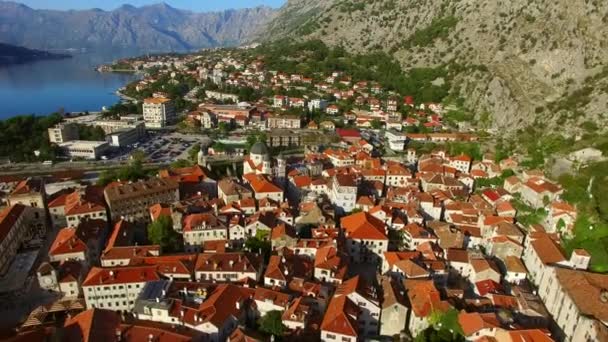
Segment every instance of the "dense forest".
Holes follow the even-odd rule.
[[[62,121],[62,116],[58,113],[47,116],[36,116],[32,115],[26,116],[18,116],[0,122],[0,158],[4,159],[8,159],[12,162],[31,162],[41,160],[53,160],[59,151],[56,146],[50,144],[48,138],[48,128],[53,126]],[[40,152],[39,158],[35,155],[35,150]]]

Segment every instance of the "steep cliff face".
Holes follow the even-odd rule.
[[[24,5],[11,2],[0,2],[0,41],[38,49],[57,49],[78,48],[101,49],[137,49],[151,51],[177,51],[208,47],[237,45],[248,40],[275,15],[276,10],[266,7],[235,10],[227,10],[222,12],[196,13],[177,9],[165,4],[160,4],[136,8],[127,4],[113,11],[104,11],[97,9],[78,11],[35,10]]]
[[[606,111],[608,63],[608,1],[535,0],[503,0],[493,1],[471,0],[324,0],[292,0],[287,3],[270,23],[261,39],[270,40],[287,37],[301,39],[318,38],[331,45],[341,45],[353,52],[360,53],[381,49],[391,54],[406,68],[444,65],[449,68],[455,65],[466,66],[453,83],[452,94],[458,94],[465,99],[465,104],[481,116],[490,115],[493,128],[511,130],[531,125],[561,126],[568,124],[575,126],[585,121],[600,121]]]

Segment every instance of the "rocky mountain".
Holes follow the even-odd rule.
[[[57,54],[38,50],[34,50],[12,45],[0,43],[0,66],[15,64],[25,63],[39,60],[68,58],[71,56],[64,54]]]
[[[129,5],[125,5],[112,11],[105,11],[97,9],[73,11],[36,10],[19,3],[0,1],[0,41],[32,48],[49,50],[74,48],[101,49],[136,49],[150,51],[178,51],[209,47],[237,45],[248,40],[274,16],[276,10],[268,7],[260,7],[219,12],[197,13],[176,9],[166,4],[160,4],[136,8]]]
[[[262,40],[274,40],[286,37],[302,39],[320,39],[330,45],[340,45],[354,53],[365,53],[380,49],[394,56],[406,70],[417,67],[443,67],[460,71],[452,82],[451,97],[464,99],[464,105],[477,114],[479,120],[494,128],[514,132],[517,128],[534,127],[550,127],[561,128],[560,132],[574,133],[581,127],[606,127],[604,120],[608,117],[608,2],[593,0],[498,0],[494,1],[472,0],[288,0],[261,36]]]

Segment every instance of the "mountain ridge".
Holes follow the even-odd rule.
[[[124,5],[112,10],[91,9],[62,11],[33,9],[17,2],[0,1],[0,41],[30,48],[47,50],[64,49],[132,49],[154,51],[186,51],[196,49],[221,46],[233,46],[248,42],[274,16],[276,10],[266,6],[201,13],[178,9],[164,3],[136,7],[131,5]]]
[[[486,2],[479,0],[379,0],[371,2],[360,0],[289,0],[269,23],[267,31],[260,34],[260,41],[275,41],[282,38],[297,39],[319,39],[331,46],[341,45],[353,53],[366,53],[381,50],[395,57],[405,70],[418,67],[439,67],[454,68],[466,66],[453,83],[450,95],[463,100],[465,106],[476,113],[480,122],[488,114],[491,118],[487,128],[512,132],[532,126],[562,127],[569,124],[573,134],[578,134],[578,127],[585,122],[596,122],[605,118],[608,95],[608,42],[604,39],[608,34],[608,3],[595,1],[582,2],[538,0],[521,0]]]

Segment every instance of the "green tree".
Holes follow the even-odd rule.
[[[383,125],[383,123],[377,119],[375,119],[370,122],[372,130],[373,129],[381,129]]]
[[[226,134],[230,132],[232,129],[231,125],[225,122],[220,122],[218,125],[218,127],[219,129],[222,134]]]
[[[189,160],[183,159],[178,159],[170,164],[171,168],[177,169],[179,168],[183,168],[192,166],[193,163]]]
[[[163,215],[149,225],[147,230],[148,232],[148,239],[154,244],[160,245],[163,252],[176,252],[181,251],[180,240],[180,234],[173,229],[173,225],[171,217]]]
[[[198,162],[198,153],[200,152],[201,148],[201,144],[199,143],[195,144],[194,144],[190,150],[188,152],[189,159],[193,162],[196,163]]]
[[[143,150],[137,149],[138,150],[134,150],[130,155],[130,158],[132,163],[139,163],[141,164],[145,162],[146,158],[147,157],[145,152]]]
[[[258,322],[260,330],[268,334],[275,335],[273,336],[279,337],[283,336],[286,327],[282,323],[282,311],[272,310],[274,311],[270,311],[260,318]]]

